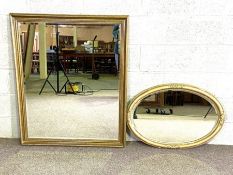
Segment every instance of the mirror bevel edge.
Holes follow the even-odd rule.
[[[140,140],[146,144],[156,147],[165,148],[190,148],[199,146],[204,144],[211,140],[220,130],[222,128],[224,121],[224,111],[222,106],[218,100],[213,95],[206,91],[194,86],[186,84],[178,83],[169,83],[167,84],[163,84],[152,87],[145,90],[141,92],[131,99],[128,104],[127,119],[127,125],[132,133]],[[143,136],[135,129],[133,120],[132,119],[132,115],[134,111],[140,102],[146,97],[156,92],[166,91],[164,90],[172,90],[188,92],[198,95],[208,101],[214,108],[218,116],[218,120],[217,120],[215,125],[211,131],[207,134],[200,138],[193,141],[185,142],[178,144],[168,144],[161,142],[156,142],[149,139]]]
[[[21,144],[26,145],[51,145],[74,146],[83,146],[116,147],[124,147],[126,140],[126,115],[127,109],[126,105],[127,87],[127,70],[127,25],[128,15],[78,15],[56,14],[37,14],[15,13],[9,13],[10,19],[13,51],[15,66],[16,83],[19,118],[20,132],[20,136]],[[122,35],[121,46],[121,50],[120,67],[121,65],[120,77],[119,84],[120,82],[119,91],[119,115],[118,140],[109,140],[87,139],[53,139],[29,138],[28,135],[26,108],[25,96],[24,89],[24,79],[22,65],[22,60],[20,38],[18,23],[26,20],[28,22],[34,22],[40,18],[39,22],[42,21],[47,22],[54,21],[59,22],[66,21],[66,22],[70,20],[78,23],[84,21],[90,23],[97,23],[101,20],[100,24],[116,24],[114,23],[122,24]]]

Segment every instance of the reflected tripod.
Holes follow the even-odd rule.
[[[53,64],[51,70],[50,70],[48,75],[39,93],[39,96],[42,93],[44,88],[47,82],[49,84],[56,94],[61,93],[64,88],[66,93],[66,87],[67,83],[68,83],[72,90],[75,95],[75,92],[69,79],[64,69],[64,68],[59,59],[59,38],[58,25],[56,25],[56,50],[55,59],[53,56]],[[52,72],[56,72],[56,81],[57,85],[56,90],[53,86],[49,80],[49,78]],[[63,72],[65,77],[66,77],[66,81],[64,85],[63,85],[61,89],[60,88],[60,82],[59,71],[61,71]]]

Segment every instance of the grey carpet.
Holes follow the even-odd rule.
[[[158,175],[209,175],[233,175],[233,146],[205,145],[197,148],[177,150],[163,149],[154,148],[143,144],[139,142],[128,142],[126,148],[102,148],[80,147],[67,147],[45,146],[21,146],[18,139],[0,139],[0,174],[2,175],[12,174],[23,175],[40,174],[74,174],[87,175],[91,174],[98,175],[126,175],[130,174],[134,175],[138,174],[142,175],[146,174],[147,175],[153,174]]]
[[[47,82],[45,88],[41,96],[39,93],[45,80],[41,80],[38,74],[31,74],[30,79],[25,82],[26,95],[26,102],[28,129],[28,136],[34,138],[66,138],[95,139],[116,140],[118,136],[119,118],[119,92],[118,88],[119,82],[119,77],[111,74],[101,74],[98,80],[91,79],[91,74],[81,73],[73,73],[68,74],[68,75],[71,82],[81,82],[86,85],[85,87],[85,91],[90,90],[94,90],[93,94],[89,92],[85,94],[81,93],[76,95],[70,94],[61,94],[55,95],[53,90]],[[56,76],[53,72],[49,78],[49,80],[56,89]],[[60,73],[60,89],[67,79],[61,71]]]

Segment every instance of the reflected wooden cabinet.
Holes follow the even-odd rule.
[[[209,105],[209,102],[202,98],[198,96],[197,95],[179,91],[173,92],[175,91],[166,91],[168,92],[164,92],[157,94],[155,94],[151,95],[145,99],[144,100],[140,105],[147,106],[155,107],[170,106],[182,106],[185,104],[183,103],[196,104],[205,105]]]
[[[101,41],[103,42],[99,41],[99,46],[98,51],[101,53],[113,53],[114,51],[114,42],[105,42]]]
[[[155,94],[151,95],[145,99],[141,102],[140,106],[145,106],[156,107],[160,107],[164,106],[164,93],[159,93],[161,94]]]
[[[62,48],[73,48],[74,45],[73,40],[73,36],[66,36],[60,35],[59,38],[59,47]]]

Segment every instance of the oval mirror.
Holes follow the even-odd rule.
[[[166,84],[162,85],[156,86],[142,92],[132,99],[129,105],[128,112],[128,120],[127,122],[130,129],[135,135],[138,138],[145,143],[153,146],[169,148],[175,148],[194,147],[205,143],[218,133],[222,126],[224,121],[224,114],[222,106],[214,96],[207,92],[191,85],[181,84]]]

